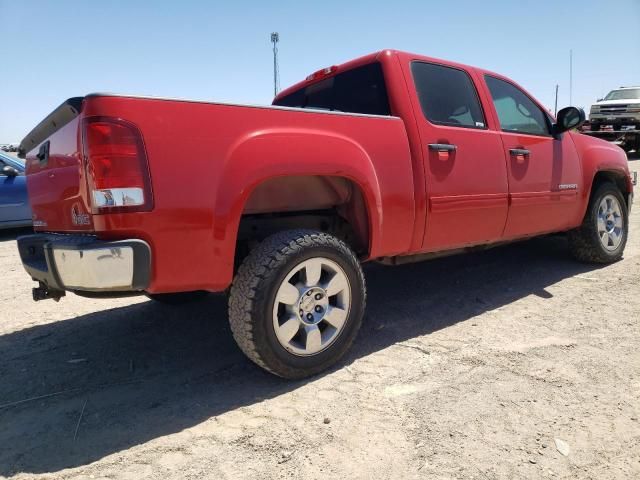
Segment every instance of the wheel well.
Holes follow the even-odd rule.
[[[629,201],[629,196],[630,192],[628,191],[627,184],[625,177],[617,172],[607,171],[598,171],[595,176],[592,184],[591,191],[592,195],[599,185],[606,182],[610,182],[615,184],[623,194],[624,199],[628,207]]]
[[[367,256],[369,249],[369,216],[363,192],[355,182],[343,177],[309,175],[311,176],[288,176],[271,178],[258,185],[251,193],[245,204],[238,231],[236,254],[236,266],[250,249],[265,238],[280,231],[299,228],[309,228],[330,233],[346,242],[360,257]]]

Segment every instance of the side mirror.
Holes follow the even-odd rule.
[[[19,175],[19,171],[15,168],[11,166],[4,166],[2,170],[2,174],[8,177],[15,177]]]
[[[554,126],[554,133],[559,134],[572,129],[579,128],[586,120],[585,112],[581,108],[571,107],[566,107],[558,111],[556,123]]]

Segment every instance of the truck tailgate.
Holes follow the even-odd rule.
[[[27,188],[33,213],[34,225],[35,230],[66,232],[89,231],[93,229],[92,217],[87,204],[86,182],[82,159],[79,122],[82,98],[74,98],[66,101],[46,118],[23,140],[19,153],[26,161]]]

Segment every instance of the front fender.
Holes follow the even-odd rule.
[[[628,161],[625,152],[620,148],[606,141],[582,134],[573,134],[572,137],[582,163],[583,181],[584,188],[582,198],[583,204],[581,220],[584,216],[590,199],[595,177],[601,172],[606,172],[624,178],[629,192],[633,191],[631,184],[631,179],[628,166]]]
[[[230,147],[220,174],[214,208],[214,239],[218,250],[214,253],[224,264],[216,267],[223,267],[230,278],[233,274],[233,262],[239,224],[245,204],[253,190],[261,183],[268,179],[280,176],[301,176],[306,175],[339,176],[349,179],[360,187],[367,207],[370,233],[369,253],[374,256],[380,241],[383,210],[380,187],[372,161],[366,151],[353,140],[335,133],[320,130],[287,128],[283,129],[266,129],[246,135]]]

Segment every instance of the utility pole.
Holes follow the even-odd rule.
[[[556,84],[555,91],[555,101],[554,112],[554,116],[557,116],[558,96],[558,92],[559,86],[560,85]]]
[[[571,106],[573,105],[572,98],[572,86],[573,88],[572,82],[572,78],[573,74],[572,69],[573,71],[572,64],[572,50],[570,50],[569,54],[569,59],[570,63],[569,68],[569,76],[570,74],[569,83],[569,94],[570,98],[569,105]]]
[[[274,87],[274,98],[278,94],[279,86],[279,78],[278,63],[277,54],[278,52],[277,45],[279,41],[279,36],[278,32],[272,32],[271,35],[271,41],[273,44],[273,65]]]

